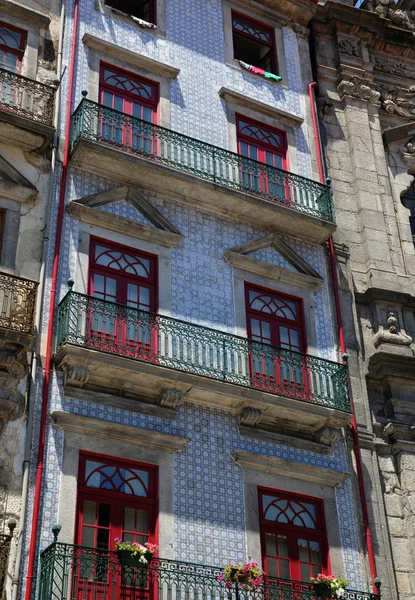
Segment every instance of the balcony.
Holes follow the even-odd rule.
[[[72,152],[71,163],[80,168],[133,185],[224,215],[276,230],[317,243],[323,243],[334,232],[331,187],[300,176],[241,156],[237,154],[133,117],[90,101],[84,98],[73,114],[72,127]]]
[[[4,273],[0,273],[0,330],[4,336],[30,336],[33,331],[35,302],[36,300],[37,282],[12,275]]]
[[[31,151],[42,150],[47,147],[54,133],[53,119],[55,88],[4,69],[0,69],[0,142],[19,147],[24,150]]]
[[[266,582],[255,590],[226,589],[223,583],[217,581],[222,570],[217,567],[181,562],[158,558],[153,559],[147,568],[121,565],[117,552],[101,550],[55,542],[42,552],[41,557],[39,600],[67,600],[69,594],[74,598],[109,600],[147,600],[153,598],[160,600],[240,600],[318,600],[311,583],[282,579],[267,578]],[[353,590],[345,590],[344,600],[380,600],[380,595]]]
[[[325,425],[342,426],[349,422],[351,409],[346,366],[310,355],[293,352],[180,320],[139,310],[70,291],[59,305],[56,363],[68,371],[68,365],[82,365],[87,385],[94,389],[101,388],[115,394],[118,387],[125,389],[126,380],[130,390],[139,390],[140,395],[151,399],[158,390],[175,388],[186,394],[186,400],[237,412],[244,406],[254,404],[263,414],[263,419],[284,419],[316,429]]]

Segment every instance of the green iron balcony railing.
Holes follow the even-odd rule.
[[[78,598],[86,600],[195,600],[318,600],[311,583],[282,579],[267,578],[256,590],[243,590],[234,586],[229,590],[217,579],[222,570],[218,567],[154,558],[147,567],[134,566],[121,564],[118,552],[90,548],[54,542],[41,553],[39,600],[68,600]],[[353,590],[345,590],[343,600],[380,600],[380,595]]]
[[[317,357],[257,342],[241,337],[180,320],[69,291],[59,305],[57,346],[70,344],[107,352],[228,383],[252,388],[344,411],[351,412],[347,366]]]
[[[52,126],[53,124],[54,101],[56,89],[53,87],[23,76],[5,69],[0,68],[0,109],[29,119],[45,125]]]
[[[79,139],[91,140],[170,167],[175,170],[196,176],[204,180],[277,203],[330,222],[334,221],[333,215],[331,187],[283,170],[268,165],[181,134],[90,101],[84,98],[73,114],[72,129],[72,148]]]

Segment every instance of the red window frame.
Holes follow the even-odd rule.
[[[158,514],[159,510],[158,469],[157,465],[129,460],[113,456],[81,451],[79,457],[75,538],[75,544],[82,546],[83,526],[95,530],[95,543],[97,539],[96,532],[100,529],[108,529],[108,550],[115,550],[115,537],[123,539],[124,521],[124,508],[131,508],[135,510],[145,510],[148,515],[148,542],[158,545],[159,529]],[[111,585],[122,591],[122,597],[134,597],[137,592],[142,599],[150,600],[156,597],[157,585],[153,585],[149,588],[150,581],[146,581],[137,573],[129,567],[124,572],[122,567],[117,568],[113,560],[109,560],[108,567],[97,557],[96,561],[76,561],[72,581],[77,590],[76,597],[80,600],[93,600],[97,591],[100,596]],[[148,496],[146,497],[100,488],[90,487],[85,484],[85,472],[87,460],[91,460],[120,468],[131,468],[147,472],[149,477]],[[109,527],[102,527],[98,524],[84,523],[84,501],[110,506]],[[96,548],[98,556],[100,551],[105,553],[107,549]]]
[[[288,158],[287,153],[288,147],[286,133],[285,131],[276,128],[247,117],[237,112],[235,116],[236,122],[236,127],[238,147],[239,154],[241,141],[256,147],[258,151],[258,162],[266,163],[266,151],[276,155],[281,156],[282,160],[282,169],[287,170],[288,166]],[[257,139],[242,132],[241,129],[241,121],[245,122],[249,125],[279,136],[281,138],[282,144],[281,148],[278,148],[271,144]]]
[[[19,48],[14,48],[0,42],[0,51],[6,52],[17,56],[17,66],[16,73],[20,73],[27,40],[27,31],[16,27],[6,22],[0,20],[0,27],[3,27],[17,33],[21,36],[20,39]],[[1,69],[6,67],[0,64]]]
[[[100,62],[99,95],[100,103],[103,104],[103,95],[104,91],[108,91],[110,93],[116,93],[124,98],[125,101],[129,102],[138,101],[145,106],[152,109],[153,118],[151,122],[157,124],[158,120],[159,99],[160,95],[159,88],[159,83],[143,77],[105,62]],[[147,98],[136,95],[126,90],[109,83],[105,82],[104,74],[106,69],[110,70],[118,75],[140,83],[142,83],[152,88],[151,98]],[[132,114],[132,109],[130,112],[123,110],[125,114]],[[131,104],[126,106],[131,108]]]
[[[237,34],[262,44],[271,48],[271,72],[274,74],[278,74],[278,57],[276,47],[274,28],[257,20],[235,11],[232,11],[231,17],[232,19],[232,35]],[[266,41],[246,31],[240,31],[235,29],[235,19],[245,23],[249,26],[250,24],[263,30],[270,34],[270,42]]]
[[[301,562],[307,565],[307,561],[300,561],[299,548],[299,540],[319,543],[321,558],[321,563],[308,563],[318,566],[318,571],[327,574],[331,573],[330,556],[324,510],[324,500],[306,495],[296,494],[258,486],[258,500],[261,550],[264,572],[268,574],[268,557],[274,559],[274,556],[266,554],[265,534],[278,535],[286,537],[287,541],[288,556],[283,556],[283,560],[288,559],[290,575],[289,579],[296,581],[303,581],[309,584],[309,578],[306,580],[301,578]],[[264,515],[263,504],[262,500],[264,495],[273,496],[277,499],[286,500],[290,502],[305,503],[314,507],[316,518],[316,527],[313,528],[268,520]],[[273,579],[276,575],[270,575]],[[282,576],[278,574],[277,578]]]
[[[157,11],[156,0],[148,0],[149,8],[149,15],[148,22],[153,24],[157,24]],[[136,15],[130,10],[124,10],[116,6],[117,2],[113,2],[106,0],[105,5],[125,13],[126,14],[135,16],[138,18],[142,18]]]
[[[307,353],[307,344],[305,320],[303,299],[282,292],[245,282],[245,299],[247,330],[247,337],[252,340],[249,362],[251,385],[272,393],[281,393],[302,400],[311,400],[312,384],[312,377],[306,366],[294,367],[290,365],[290,361],[280,359],[278,351],[272,352],[268,355],[262,353],[260,343],[266,345],[265,341],[261,342],[253,338],[258,336],[253,334],[251,319],[260,320],[261,335],[269,341],[269,345],[285,349],[281,356],[291,352]],[[250,292],[268,296],[281,302],[289,302],[295,305],[297,319],[290,319],[252,308],[250,297]],[[286,343],[281,342],[280,326],[286,329],[289,341],[291,340],[291,331],[296,331],[298,335],[298,347],[286,348]],[[269,338],[262,334],[263,324],[269,324]]]
[[[99,275],[116,281],[115,303],[128,307],[128,288],[129,284],[149,290],[149,307],[147,312],[158,313],[158,256],[107,241],[100,238],[91,237],[88,285],[88,295],[94,297],[94,275]],[[157,324],[150,321],[150,326],[126,317],[124,308],[120,307],[120,317],[112,320],[109,332],[105,324],[106,316],[100,317],[101,329],[97,325],[97,321],[92,300],[89,318],[89,343],[94,347],[98,347],[102,350],[124,354],[135,358],[154,361],[157,354]],[[149,261],[150,269],[150,277],[145,277],[116,269],[96,263],[95,254],[97,245],[102,245],[110,251],[120,252]],[[135,335],[129,335],[132,329]]]

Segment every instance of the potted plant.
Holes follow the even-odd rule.
[[[233,563],[226,565],[222,573],[218,577],[219,582],[224,582],[227,589],[231,588],[233,584],[236,584],[243,589],[257,589],[263,580],[263,573],[259,566],[256,562],[249,562],[244,564],[242,563],[233,564]]]
[[[344,590],[349,582],[342,578],[334,575],[330,575],[318,574],[317,578],[313,577],[309,578],[313,584],[315,593],[317,598],[321,599],[334,598],[334,599],[341,598],[344,594]]]
[[[144,544],[140,544],[136,542],[123,541],[119,538],[115,538],[115,546],[118,553],[120,564],[126,566],[139,566],[146,569],[154,554],[158,549],[156,545],[148,542]]]

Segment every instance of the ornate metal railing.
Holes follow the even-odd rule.
[[[31,333],[33,328],[33,322],[37,288],[38,284],[36,282],[12,275],[0,273],[0,327],[6,328],[25,333]]]
[[[71,344],[108,352],[229,383],[254,388],[263,391],[350,412],[351,408],[348,387],[347,366],[313,356],[287,350],[172,318],[144,311],[70,291],[59,305],[58,345]]]
[[[32,120],[42,124],[52,126],[53,124],[53,119],[55,88],[4,69],[0,69],[0,109]]]
[[[283,170],[262,163],[156,125],[90,101],[84,98],[73,114],[72,133],[72,145],[74,146],[78,139],[83,138],[95,141],[170,167],[174,169],[226,187],[260,197],[333,222],[331,187]]]
[[[317,600],[313,587],[310,583],[281,579],[268,578],[257,590],[227,589],[218,580],[221,568],[158,558],[152,560],[148,568],[120,564],[118,552],[101,550],[55,542],[42,552],[41,557],[39,600],[68,600],[72,598],[112,600],[207,600]],[[380,595],[352,590],[345,590],[344,600],[380,600]]]
[[[0,534],[0,600],[4,599],[6,595],[6,586],[7,570],[9,559],[10,548],[12,539],[12,534]]]

